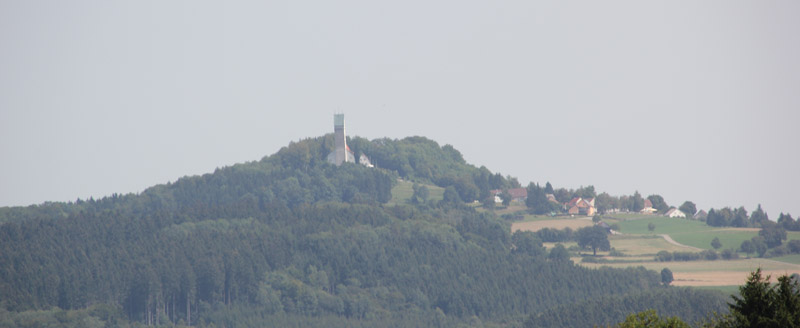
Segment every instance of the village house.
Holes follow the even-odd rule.
[[[580,215],[593,216],[596,212],[595,202],[595,198],[591,198],[585,199],[578,197],[571,199],[566,205],[567,211],[570,215]]]
[[[698,220],[702,220],[704,221],[707,217],[707,212],[703,210],[698,211],[693,217],[693,219]]]
[[[664,216],[672,218],[684,218],[686,217],[685,213],[684,213],[676,208],[672,207],[674,208],[671,208],[666,212]]]
[[[652,202],[648,199],[644,199],[644,207],[640,212],[640,213],[645,214],[654,214],[657,210],[654,208],[653,207]]]
[[[521,204],[525,204],[527,197],[527,188],[514,188],[512,189],[508,189],[507,191],[511,197],[513,203]],[[495,203],[502,203],[502,199],[500,196],[504,191],[497,189],[495,190],[491,190],[490,192],[494,197]]]

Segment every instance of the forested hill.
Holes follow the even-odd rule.
[[[517,182],[466,163],[457,150],[417,136],[400,140],[351,138],[348,143],[357,156],[366,153],[379,168],[348,164],[337,167],[324,161],[333,146],[332,135],[296,142],[259,161],[230,166],[205,175],[182,178],[173,183],[151,187],[141,193],[68,203],[50,203],[27,207],[0,208],[0,286],[0,327],[61,326],[191,325],[237,327],[287,326],[426,326],[481,325],[482,321],[515,326],[527,318],[550,318],[541,325],[558,326],[552,315],[569,304],[635,294],[642,309],[670,307],[677,314],[691,319],[722,308],[707,299],[719,296],[701,292],[677,294],[659,286],[659,274],[641,269],[588,269],[576,266],[567,259],[551,255],[531,233],[510,234],[508,224],[492,214],[478,212],[464,203],[487,196],[489,190],[513,187]],[[443,201],[387,205],[397,178],[433,184],[446,188]],[[701,305],[663,301],[676,295],[700,295]],[[606,324],[623,319],[605,316],[585,323]]]

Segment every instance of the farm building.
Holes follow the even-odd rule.
[[[693,219],[698,220],[705,220],[707,216],[708,215],[706,211],[702,210],[698,211],[693,217]]]
[[[666,217],[675,218],[685,218],[686,216],[683,212],[673,207],[674,208],[670,208],[665,214]]]
[[[573,215],[578,214],[592,216],[596,213],[595,203],[595,199],[593,198],[584,199],[579,197],[575,197],[565,205],[568,209],[568,213]]]
[[[523,203],[527,200],[527,189],[525,188],[512,188],[514,189],[509,189],[508,192],[511,196],[512,197],[512,201]]]
[[[640,212],[640,213],[645,214],[652,214],[656,212],[657,210],[654,208],[653,207],[652,202],[648,199],[644,199],[644,207]]]
[[[514,188],[512,189],[508,189],[507,191],[511,197],[513,202],[517,203],[524,204],[527,199],[527,188]],[[499,196],[503,193],[503,190],[495,189],[497,190],[491,190],[490,192],[494,197],[496,203],[501,203],[503,199]]]

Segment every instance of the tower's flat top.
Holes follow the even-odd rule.
[[[337,126],[344,126],[344,114],[335,114],[334,117],[334,125]]]

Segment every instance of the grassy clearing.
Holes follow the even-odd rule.
[[[800,265],[800,254],[791,254],[793,255],[789,255],[778,257],[772,258],[772,260],[774,260],[793,264],[797,264]]]
[[[654,215],[635,213],[617,213],[613,214],[607,215],[607,217],[612,217],[622,221],[632,220],[636,220],[641,219],[654,217],[652,216]]]
[[[697,288],[707,290],[718,291],[723,293],[727,295],[739,295],[739,286],[737,285],[731,285],[729,286],[698,286],[694,287]]]
[[[640,263],[647,269],[659,271],[666,266],[674,272],[687,273],[728,272],[739,273],[745,276],[749,273],[760,267],[765,271],[786,272],[800,272],[800,265],[774,261],[767,259],[752,258],[748,259],[706,261],[692,261],[680,262],[676,261],[668,262],[656,262]],[[627,267],[627,265],[607,264],[599,264],[585,263],[584,266],[596,266]]]
[[[626,234],[669,234],[687,232],[692,231],[696,232],[709,231],[713,228],[708,226],[703,222],[690,220],[670,218],[654,216],[647,216],[647,217],[635,220],[627,220],[619,223],[622,232]],[[651,222],[655,225],[655,230],[651,232],[648,230],[648,226]]]
[[[413,195],[413,182],[402,180],[398,180],[396,185],[392,189],[392,199],[387,203],[390,205],[404,204],[408,202]],[[427,187],[429,191],[429,200],[437,202],[443,199],[444,190],[445,189],[434,185],[422,184]]]
[[[669,243],[661,237],[654,237],[632,236],[625,235],[621,236],[611,236],[610,238],[611,247],[614,247],[618,251],[630,256],[647,256],[651,262],[656,253],[663,250],[671,252],[680,251],[687,251],[686,248],[674,245]]]
[[[568,227],[576,231],[576,229],[593,225],[593,221],[589,218],[571,219],[573,218],[557,219],[548,218],[550,219],[532,221],[514,222],[511,229],[512,233],[518,230],[527,231],[537,231],[546,228],[564,229],[564,228]]]
[[[623,268],[631,266],[642,266],[649,270],[659,271],[664,268],[668,268],[673,272],[675,279],[672,285],[681,286],[738,286],[745,282],[749,273],[760,267],[764,273],[776,277],[780,275],[800,272],[800,265],[791,264],[763,259],[742,259],[727,261],[722,260],[714,261],[667,262],[618,263],[606,263],[602,264],[575,262],[583,266],[594,268],[605,266],[619,268]]]
[[[670,235],[675,241],[685,245],[706,249],[712,249],[711,242],[715,237],[719,239],[722,245],[721,249],[725,249],[732,248],[737,250],[743,241],[748,240],[758,235],[758,231],[742,231],[722,229],[712,229],[714,230],[702,231],[694,231],[679,233],[672,233]]]
[[[643,219],[626,221],[619,223],[622,232],[626,234],[651,235],[656,234],[667,234],[674,240],[679,243],[689,246],[705,249],[713,249],[710,244],[715,237],[719,238],[722,245],[722,249],[731,248],[738,249],[742,242],[758,235],[758,229],[746,228],[717,228],[708,226],[704,222],[691,220],[660,217],[649,217]],[[651,223],[655,224],[655,228],[652,232],[648,230],[648,225]]]

